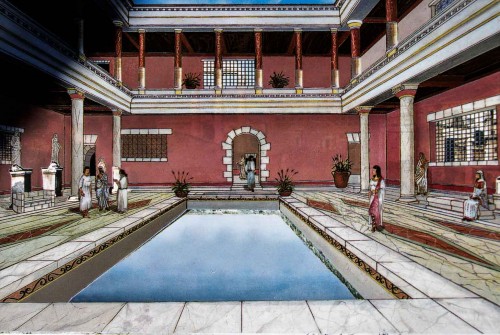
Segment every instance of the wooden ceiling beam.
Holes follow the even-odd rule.
[[[187,38],[184,34],[185,33],[181,33],[181,40],[182,44],[187,51],[188,53],[193,54],[194,52],[194,50]]]
[[[123,32],[123,33],[133,46],[138,50],[140,49],[138,42],[127,32]]]
[[[465,76],[459,75],[439,75],[435,77],[423,82],[419,84],[419,88],[425,87],[448,88],[453,88],[462,85],[466,83]]]
[[[293,55],[294,53],[295,48],[296,44],[295,34],[292,34],[291,40],[287,49],[287,54],[289,55]]]
[[[387,21],[385,17],[368,17],[364,19],[363,18],[363,23],[374,24],[386,24]]]

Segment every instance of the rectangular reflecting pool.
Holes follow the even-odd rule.
[[[188,212],[154,236],[146,243],[107,271],[72,298],[71,302],[123,302],[202,301],[294,300],[321,300],[354,299],[356,294],[332,272],[332,264],[326,266],[310,249],[289,225],[279,211],[246,211],[226,210],[196,211]]]

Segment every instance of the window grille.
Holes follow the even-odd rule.
[[[255,63],[254,59],[223,59],[222,68],[222,79],[223,87],[228,88],[253,88],[255,84]],[[215,88],[214,60],[203,60],[203,70],[204,74],[203,79],[204,88]]]
[[[167,158],[167,134],[121,134],[122,146],[122,160],[129,161],[142,161],[161,160]]]
[[[437,162],[460,162],[483,161],[494,161],[498,160],[497,114],[495,109],[489,109],[473,113],[447,118],[436,122],[436,152]]]
[[[11,141],[12,143],[12,138],[14,134],[0,131],[0,164],[11,164],[12,158],[12,148]]]

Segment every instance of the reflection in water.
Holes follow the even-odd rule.
[[[158,301],[230,301],[253,300],[313,300],[352,299],[353,295],[349,291],[321,262],[301,241],[277,214],[191,214],[185,215],[155,236],[144,245],[105,273],[71,300],[77,302],[96,302],[133,301],[139,302]]]

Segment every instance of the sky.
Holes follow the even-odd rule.
[[[212,5],[229,4],[252,5],[257,5],[288,4],[333,4],[337,0],[133,0],[134,3],[138,5],[144,5],[151,4],[155,5],[160,4],[178,4],[191,5],[195,4]]]

